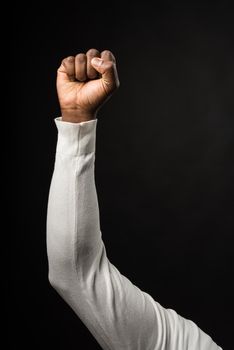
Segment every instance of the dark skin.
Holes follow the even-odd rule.
[[[96,118],[98,110],[110,97],[119,86],[119,80],[117,71],[115,57],[108,49],[100,53],[97,49],[89,49],[86,54],[80,53],[75,56],[70,56],[64,59],[63,60],[57,72],[57,90],[62,117],[62,120],[68,122],[77,123],[91,120]]]

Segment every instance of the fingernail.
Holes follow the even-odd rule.
[[[104,62],[103,59],[101,59],[96,57],[94,58],[93,58],[91,62],[93,62],[91,63],[97,66],[99,66]]]

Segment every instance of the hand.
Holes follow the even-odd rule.
[[[106,50],[100,54],[98,50],[94,49],[90,49],[86,54],[80,53],[75,56],[69,56],[63,60],[57,72],[57,90],[62,116],[62,120],[70,122],[80,122],[95,119],[98,110],[119,86],[119,82],[115,59],[114,55],[110,51]]]

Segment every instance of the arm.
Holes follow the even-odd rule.
[[[55,167],[51,184],[48,207],[47,234],[47,242],[49,265],[49,279],[52,285],[76,313],[104,349],[159,350],[173,349],[210,350],[219,349],[194,323],[179,316],[172,310],[167,310],[154,301],[150,296],[137,288],[112,265],[108,259],[101,236],[98,203],[94,178],[95,150],[95,142],[97,121],[95,111],[90,109],[87,114],[83,110],[80,98],[78,108],[62,108],[63,117],[55,120],[58,130],[58,138]],[[106,100],[108,87],[115,86],[117,74],[112,54],[108,53],[108,62],[106,66],[105,53],[101,73],[107,85],[104,90],[102,97],[97,105]],[[95,84],[99,79],[90,81]]]
[[[101,238],[98,205],[94,179],[94,167],[95,155],[94,151],[96,120],[75,124],[65,123],[57,118],[56,122],[59,132],[55,167],[50,192],[48,210],[48,229],[47,242],[49,262],[49,278],[52,285],[73,309],[104,349],[151,349],[150,345],[155,344],[157,333],[154,329],[157,317],[162,321],[163,315],[157,315],[154,310],[149,299],[114,267],[109,261],[107,257],[104,244]],[[164,342],[163,337],[159,342]]]
[[[55,166],[49,194],[47,229],[47,244],[49,264],[49,279],[51,284],[73,309],[95,337],[104,349],[150,349],[150,344],[154,344],[157,335],[154,331],[155,320],[157,316],[151,305],[151,301],[146,299],[143,293],[126,278],[109,262],[101,236],[98,204],[94,178],[95,146],[96,128],[97,122],[96,115],[92,109],[87,113],[80,107],[87,104],[80,101],[77,109],[75,103],[70,109],[63,105],[65,88],[60,89],[61,84],[66,83],[67,76],[58,76],[58,91],[63,117],[55,120],[58,131],[58,139]],[[113,57],[111,53],[105,51],[102,55],[105,60],[107,71],[102,71],[106,84],[101,102],[108,97],[105,92],[111,87],[118,87],[118,78]],[[64,74],[64,68],[70,72],[78,70],[69,66],[71,62],[77,62],[81,55],[74,59],[65,60],[59,70]],[[98,79],[88,81],[92,83],[99,83]],[[93,52],[88,51],[87,57]],[[102,95],[95,91],[96,96]],[[86,61],[91,61],[89,56]],[[113,89],[109,93],[113,93]]]

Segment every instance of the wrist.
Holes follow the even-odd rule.
[[[96,112],[92,112],[79,111],[75,109],[61,109],[61,111],[62,121],[74,123],[77,123],[89,121],[95,119],[96,119]]]

